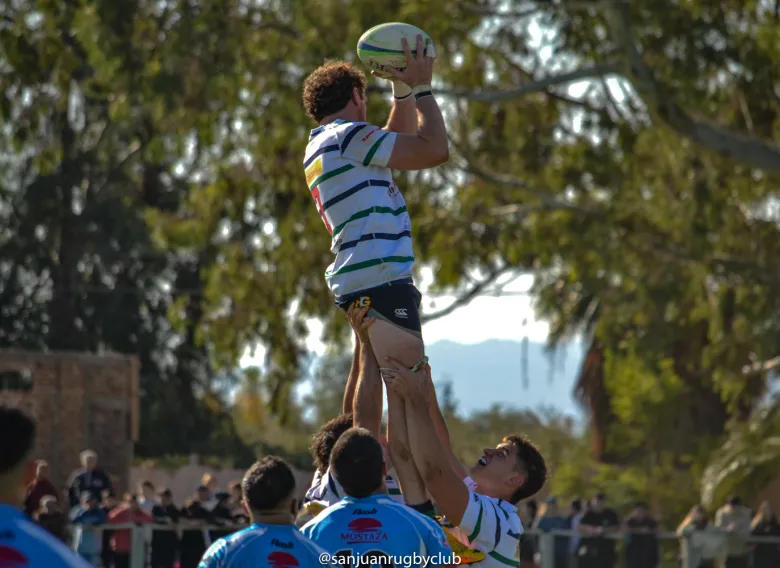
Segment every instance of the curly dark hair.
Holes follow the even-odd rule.
[[[311,73],[304,81],[303,96],[303,103],[307,114],[319,123],[326,117],[334,114],[344,109],[352,97],[354,89],[357,88],[361,94],[365,94],[367,84],[365,75],[349,63],[338,60],[326,60],[324,64]]]
[[[517,449],[518,469],[526,474],[526,478],[522,485],[518,487],[512,496],[511,502],[515,504],[534,495],[540,491],[546,482],[548,477],[548,472],[545,460],[538,448],[529,438],[523,435],[511,435],[505,437],[501,442],[511,444]]]
[[[295,492],[295,478],[293,472],[283,459],[273,456],[268,456],[259,460],[248,469],[242,481],[242,490],[244,499],[249,509],[253,511],[263,511],[272,510]]]
[[[322,474],[326,472],[329,466],[330,456],[334,446],[343,433],[353,427],[353,413],[347,413],[339,416],[325,423],[313,437],[310,447],[316,469]]]

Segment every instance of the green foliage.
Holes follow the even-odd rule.
[[[437,75],[453,141],[453,160],[434,172],[398,175],[414,222],[418,263],[433,266],[438,288],[466,292],[475,275],[534,273],[538,315],[551,321],[554,341],[585,330],[605,350],[607,365],[579,390],[587,398],[606,393],[612,427],[608,442],[623,453],[647,446],[680,468],[719,444],[729,422],[748,418],[766,388],[766,372],[744,373],[744,366],[773,358],[780,340],[779,234],[775,202],[780,109],[774,89],[780,79],[778,18],[762,3],[701,0],[643,8],[616,2],[596,11],[578,2],[530,2],[533,9],[507,14],[499,0],[473,2],[290,2],[89,0],[65,3],[19,1],[3,5],[0,32],[0,346],[137,353],[142,371],[141,455],[244,452],[290,430],[286,448],[304,448],[303,424],[292,394],[305,373],[306,317],[323,318],[328,342],[344,342],[345,324],[324,284],[323,273],[331,258],[328,239],[302,180],[301,157],[310,124],[300,106],[302,77],[329,56],[354,60],[355,41],[363,30],[382,21],[407,20],[423,26],[440,45]],[[243,349],[258,342],[267,346],[267,370],[260,380],[232,376]],[[374,121],[384,122],[388,102],[372,79],[369,106]],[[495,411],[474,418],[487,439],[505,428]],[[315,411],[318,420],[336,410],[336,380],[322,387],[329,395]],[[242,391],[238,437],[228,395],[241,384]],[[549,77],[578,69],[578,92]],[[620,11],[631,9],[629,30]],[[522,94],[505,93],[523,84]]]

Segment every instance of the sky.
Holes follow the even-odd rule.
[[[430,322],[423,326],[423,334],[426,343],[430,344],[442,340],[448,340],[464,344],[480,343],[491,339],[520,340],[527,338],[532,341],[543,342],[547,339],[548,325],[534,317],[532,299],[526,294],[533,282],[532,275],[525,275],[514,280],[503,288],[506,294],[498,297],[490,296],[479,296],[467,305],[459,308],[449,315]],[[434,312],[444,308],[454,300],[453,296],[434,296],[426,293],[433,279],[432,270],[423,267],[418,287],[423,293],[423,311]],[[309,336],[306,342],[308,349],[321,356],[325,351],[326,347],[320,339],[323,327],[317,319],[308,320]],[[263,348],[257,348],[253,354],[249,348],[241,360],[241,366],[262,366],[264,354]],[[431,308],[431,301],[435,302],[435,307]]]

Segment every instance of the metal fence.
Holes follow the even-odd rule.
[[[533,546],[536,557],[535,561],[538,568],[576,568],[577,563],[572,544],[572,539],[593,537],[591,535],[574,531],[562,531],[540,532],[530,528],[523,534]],[[224,531],[230,528],[238,530],[243,527],[207,526],[155,525],[115,524],[99,527],[88,527],[94,530],[104,529],[113,531],[131,530],[130,568],[148,568],[149,549],[148,536],[150,530],[174,531],[179,532],[186,530],[205,530]],[[693,555],[684,553],[691,544],[691,539],[668,532],[659,532],[654,534],[658,541],[659,562],[652,568],[699,568],[692,563]],[[630,534],[619,532],[598,537],[615,540],[616,558],[615,562],[597,568],[638,568],[635,562],[630,562],[626,555],[626,541]],[[754,545],[760,543],[776,543],[780,551],[780,537],[758,537],[750,536],[745,538],[745,542]],[[565,562],[556,561],[556,545],[563,546],[557,539],[565,539],[568,548]],[[723,568],[725,559],[721,557],[715,565]],[[641,568],[646,568],[651,565],[643,563]]]

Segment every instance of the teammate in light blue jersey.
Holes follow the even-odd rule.
[[[242,481],[243,503],[252,521],[251,526],[232,535],[218,540],[207,550],[198,568],[255,568],[259,566],[274,568],[286,568],[330,566],[325,551],[303,536],[294,524],[297,507],[295,496],[295,478],[289,466],[280,458],[268,456],[255,463],[246,473]]]
[[[36,430],[35,423],[21,411],[5,407],[0,407],[0,430],[3,434],[0,438],[0,566],[10,568],[90,568],[90,564],[76,554],[48,532],[30,520],[21,510],[25,495],[24,475],[35,442]]]
[[[444,532],[434,520],[389,498],[385,493],[385,466],[381,444],[369,431],[361,428],[354,428],[342,434],[331,452],[330,471],[347,495],[342,500],[328,508],[302,528],[302,532],[333,555],[334,560],[338,565],[367,566],[443,566],[453,564],[454,560]]]

